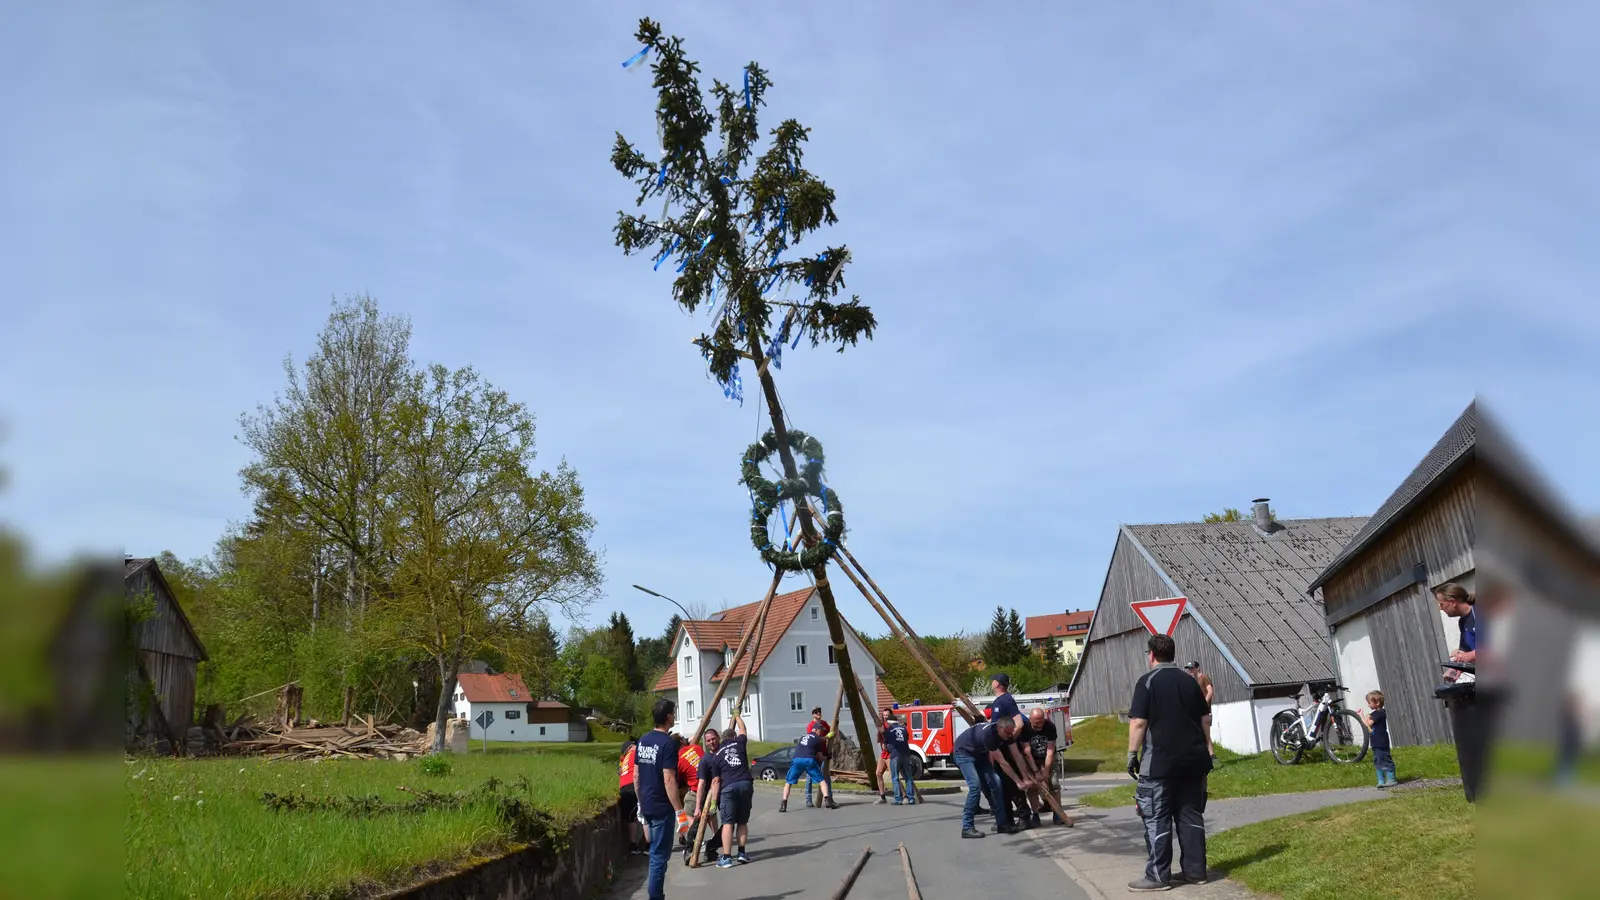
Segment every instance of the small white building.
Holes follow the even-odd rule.
[[[587,722],[574,720],[573,711],[562,702],[532,699],[520,675],[514,674],[480,674],[464,673],[459,675],[457,689],[453,699],[455,716],[470,723],[470,738],[477,740],[537,742],[583,742],[589,739]],[[493,720],[486,732],[474,721],[484,711],[493,712]]]
[[[692,736],[702,717],[711,714],[710,727],[726,728],[746,670],[751,670],[749,695],[741,711],[752,740],[785,741],[801,737],[815,707],[821,707],[831,720],[841,683],[825,618],[814,586],[774,597],[761,636],[737,671],[716,710],[705,707],[725,678],[745,631],[753,627],[759,602],[733,608],[703,620],[684,621],[671,647],[674,663],[659,677],[652,690],[677,702],[677,732]],[[847,622],[842,623],[854,668],[865,692],[881,706],[894,701],[879,680],[884,670]],[[847,704],[835,724],[854,738],[854,732]]]

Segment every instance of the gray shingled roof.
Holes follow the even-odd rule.
[[[1322,585],[1363,549],[1397,523],[1409,507],[1426,496],[1430,488],[1457,465],[1469,461],[1475,448],[1478,426],[1477,408],[1474,400],[1463,412],[1410,474],[1369,519],[1366,525],[1322,572],[1310,582],[1306,590],[1307,594]]]
[[[1279,522],[1284,528],[1264,537],[1252,523],[1200,523],[1125,526],[1187,598],[1244,670],[1252,685],[1291,684],[1334,678],[1322,608],[1305,597],[1307,584],[1330,563],[1369,520],[1363,517],[1286,520]]]

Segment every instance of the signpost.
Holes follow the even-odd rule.
[[[1187,601],[1185,596],[1131,602],[1130,605],[1134,613],[1150,633],[1171,636],[1175,629],[1186,607]]]
[[[483,734],[484,752],[487,753],[487,732],[489,727],[495,719],[494,714],[492,710],[484,710],[477,715],[474,720],[479,726]]]

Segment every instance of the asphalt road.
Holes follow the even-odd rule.
[[[702,900],[802,900],[831,897],[866,845],[875,850],[848,896],[850,900],[906,900],[908,895],[897,845],[903,842],[909,850],[913,869],[925,899],[1001,896],[1087,900],[1086,895],[1027,834],[990,835],[978,841],[960,838],[960,815],[964,794],[929,796],[925,804],[909,807],[874,804],[872,795],[840,793],[838,810],[806,809],[801,791],[795,790],[788,813],[777,813],[779,791],[758,786],[750,829],[749,864],[721,870],[708,863],[691,870],[676,853],[667,874],[666,896]],[[631,857],[606,897],[610,900],[645,900],[646,857]],[[992,828],[991,818],[979,817],[979,828]],[[1004,890],[996,890],[996,876],[1006,878]]]

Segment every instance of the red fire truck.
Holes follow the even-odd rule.
[[[951,704],[897,705],[896,712],[907,722],[911,747],[917,758],[912,762],[913,777],[920,777],[923,772],[958,772],[952,757],[955,738],[970,726]],[[1055,723],[1059,739],[1058,748],[1072,744],[1069,705],[1058,695],[1012,695],[1024,715],[1036,707],[1044,708],[1047,716]],[[973,702],[982,710],[993,697],[972,697]]]

